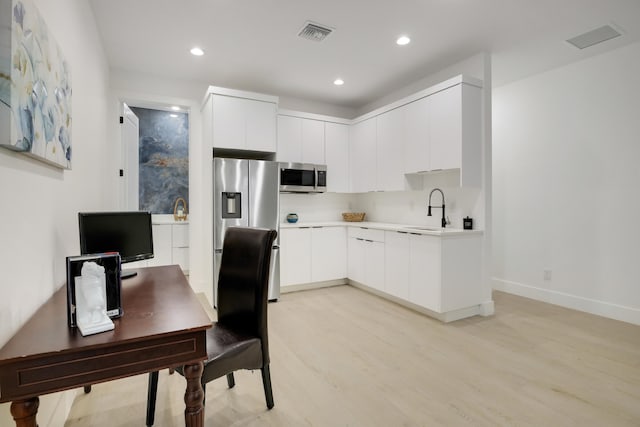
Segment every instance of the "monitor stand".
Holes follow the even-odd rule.
[[[139,273],[135,270],[122,270],[120,275],[121,279],[125,279],[133,277],[137,275]]]

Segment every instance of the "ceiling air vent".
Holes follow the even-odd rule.
[[[303,27],[298,34],[300,37],[315,41],[323,41],[328,35],[332,33],[333,29],[328,27],[323,26],[319,24],[307,21]]]
[[[622,34],[609,25],[606,25],[593,30],[577,36],[567,40],[567,42],[580,49],[583,49],[594,45],[617,37]]]

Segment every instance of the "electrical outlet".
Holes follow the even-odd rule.
[[[551,281],[552,277],[552,271],[547,269],[543,271],[544,275],[544,280],[547,281]]]

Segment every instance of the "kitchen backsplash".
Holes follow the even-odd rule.
[[[286,215],[289,213],[297,213],[300,222],[309,222],[338,221],[342,220],[341,213],[350,211],[350,199],[355,195],[340,193],[280,193],[280,218],[281,222],[286,222]]]
[[[462,188],[458,186],[459,175],[446,173],[424,175],[424,190],[416,191],[377,192],[350,194],[334,193],[312,194],[281,194],[280,205],[281,221],[285,222],[287,213],[297,213],[301,222],[342,221],[342,212],[366,212],[366,221],[433,226],[440,226],[441,209],[433,209],[431,218],[427,216],[427,209],[429,193],[434,188],[440,188],[445,195],[446,214],[451,222],[450,228],[462,228],[462,219],[467,216],[474,218],[474,228],[485,228],[478,220],[482,216],[482,198],[479,189],[469,188]],[[440,194],[436,192],[432,197],[432,206],[440,206],[442,202]]]

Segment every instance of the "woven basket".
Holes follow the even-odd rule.
[[[366,213],[342,213],[343,220],[349,222],[361,222],[364,220],[365,214]]]

